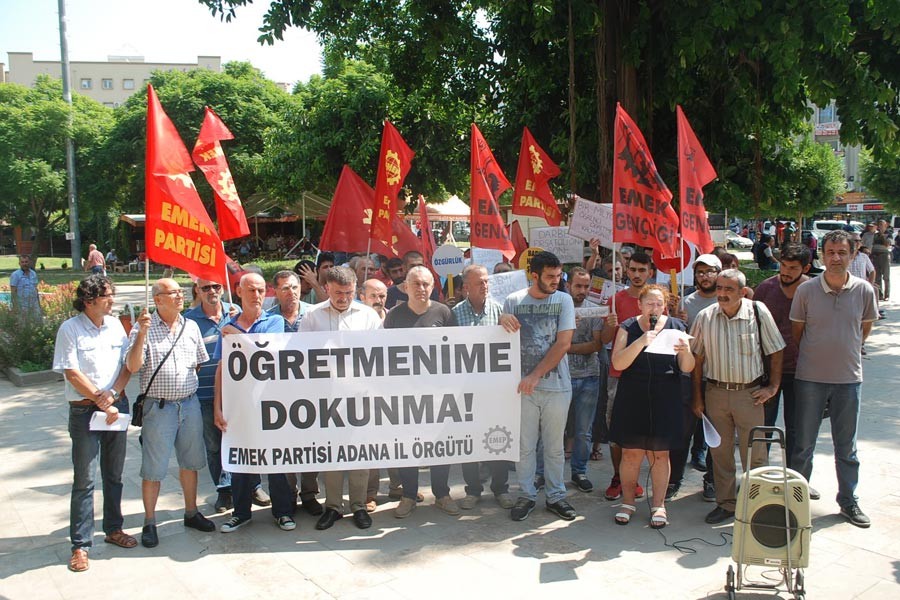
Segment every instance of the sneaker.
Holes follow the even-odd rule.
[[[705,463],[705,459],[698,458],[691,460],[691,466],[696,470],[702,472],[706,472],[707,468]]]
[[[447,496],[442,497],[435,500],[433,505],[450,515],[459,515],[460,511],[459,505],[453,500],[451,496],[447,495]]]
[[[534,480],[534,487],[537,492],[541,491],[545,486],[545,479],[543,475],[537,475]]]
[[[275,521],[279,528],[284,531],[291,531],[296,528],[296,524],[294,520],[289,516],[282,516],[275,519]]]
[[[214,507],[217,513],[224,513],[233,508],[233,498],[231,492],[218,492],[217,498]]]
[[[709,524],[719,524],[735,517],[734,511],[729,511],[718,506],[706,515],[705,522]]]
[[[225,533],[229,533],[235,531],[250,522],[250,519],[243,519],[234,515],[233,517],[220,526],[220,532]]]
[[[593,491],[593,485],[591,481],[587,478],[585,474],[572,474],[571,480],[575,487],[581,491],[585,493],[589,493]]]
[[[612,479],[608,488],[606,489],[605,494],[605,499],[612,501],[619,499],[622,495],[621,482],[619,477],[614,475]]]
[[[474,508],[480,500],[480,496],[472,495],[467,494],[462,500],[458,503],[460,508],[464,510],[470,510]]]
[[[252,497],[252,504],[263,507],[270,506],[271,504],[271,498],[261,487],[257,487],[254,491]]]
[[[716,494],[715,487],[713,482],[704,480],[703,485],[702,499],[706,502],[716,502]]]
[[[665,498],[665,500],[670,500],[675,497],[680,489],[681,485],[678,483],[669,483],[667,487]]]
[[[511,519],[515,521],[524,521],[532,512],[536,505],[535,501],[524,498],[518,498],[510,512]]]
[[[560,518],[567,521],[571,521],[576,518],[577,514],[574,508],[564,499],[552,503],[547,502],[545,506],[547,510],[555,514]]]
[[[407,518],[416,507],[416,501],[410,498],[402,497],[398,505],[395,510],[394,516],[397,518]]]
[[[510,494],[506,493],[503,493],[495,495],[495,499],[502,509],[510,509],[514,506],[515,502]]]
[[[869,528],[871,524],[870,518],[863,513],[857,504],[854,503],[846,507],[841,507],[840,514],[849,520],[851,524],[861,528]]]

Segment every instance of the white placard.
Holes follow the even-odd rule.
[[[489,274],[492,273],[494,268],[498,263],[503,262],[504,257],[501,251],[496,249],[488,249],[473,247],[471,249],[471,254],[472,264],[475,264],[483,266],[487,269]]]
[[[649,353],[659,354],[676,355],[675,346],[680,340],[688,341],[693,338],[685,332],[675,329],[661,329],[657,334],[653,341],[644,350]]]
[[[569,227],[569,235],[587,241],[593,238],[598,238],[602,247],[613,249],[613,214],[612,205],[593,202],[580,198],[576,201]]]
[[[302,334],[228,334],[222,361],[223,414],[228,426],[222,437],[222,467],[230,472],[263,473],[326,471],[464,463],[491,460],[519,460],[520,396],[516,388],[522,377],[519,334],[510,334],[498,326],[313,332]]]
[[[582,240],[568,234],[568,227],[551,227],[531,228],[529,242],[532,247],[538,247],[557,256],[562,263],[567,264],[575,263],[580,265],[583,261],[584,255],[584,244]]]
[[[575,307],[575,314],[577,319],[588,318],[606,318],[609,314],[610,310],[608,306],[597,306],[593,307]]]
[[[451,244],[445,244],[436,249],[432,259],[432,264],[436,272],[443,277],[447,277],[454,276],[462,272],[464,265],[464,254],[461,249]]]
[[[102,411],[95,411],[91,416],[89,427],[89,431],[127,431],[128,427],[131,422],[131,415],[127,413],[119,413],[116,420],[111,425],[106,422],[107,414]]]
[[[503,273],[493,274],[489,276],[489,297],[503,306],[506,298],[512,293],[529,287],[528,278],[524,270],[516,270]]]

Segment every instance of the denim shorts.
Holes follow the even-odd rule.
[[[206,456],[203,435],[203,423],[199,401],[195,394],[177,401],[165,401],[163,408],[159,407],[159,399],[148,397],[144,403],[142,435],[142,464],[140,472],[141,478],[148,481],[163,481],[174,449],[180,469],[198,471],[206,465]]]

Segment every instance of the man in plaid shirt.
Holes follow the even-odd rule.
[[[142,545],[149,548],[158,546],[155,513],[161,482],[165,476],[173,449],[177,457],[185,505],[184,526],[207,532],[215,531],[215,524],[197,511],[198,472],[206,465],[202,413],[196,392],[199,386],[197,370],[209,358],[198,325],[180,315],[184,305],[184,292],[174,279],[163,278],[153,285],[152,292],[157,311],[151,315],[144,309],[132,334],[126,360],[128,371],[140,373],[140,390],[146,395],[143,412],[141,479],[145,517],[141,540]],[[150,378],[158,370],[150,387]]]
[[[452,308],[458,326],[498,326],[503,306],[488,297],[489,293],[489,279],[487,269],[480,265],[472,264],[463,269],[463,290],[467,298]],[[509,468],[506,461],[490,461],[485,464],[491,471],[491,489],[499,505],[505,509],[511,508],[514,502],[508,491],[507,485]],[[473,509],[480,499],[483,489],[479,474],[479,462],[474,462],[461,465],[466,485],[466,496],[459,503],[461,509]]]

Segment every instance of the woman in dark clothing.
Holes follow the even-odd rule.
[[[663,528],[668,522],[664,502],[670,471],[669,450],[682,444],[682,422],[681,373],[694,369],[694,358],[685,339],[678,340],[674,348],[676,354],[661,354],[645,352],[646,348],[664,328],[685,332],[684,321],[664,315],[669,295],[664,287],[649,284],[643,288],[639,297],[640,316],[623,321],[617,334],[612,355],[613,368],[622,370],[611,421],[610,439],[621,447],[623,452],[620,471],[624,501],[615,517],[616,523],[626,526],[636,510],[634,504],[634,492],[641,463],[645,456],[649,462],[652,483],[651,528]]]

